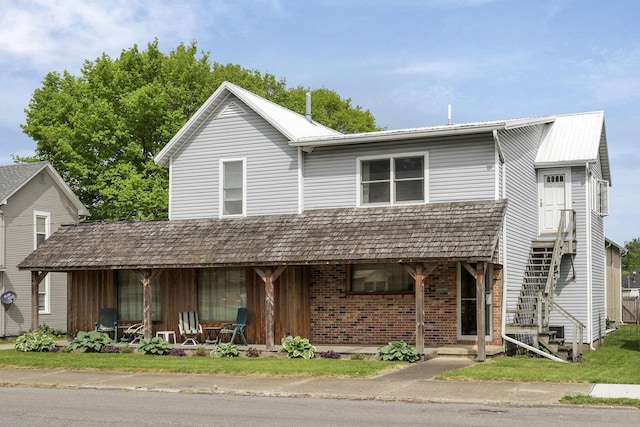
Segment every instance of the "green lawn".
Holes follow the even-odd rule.
[[[83,369],[115,370],[120,371],[192,373],[257,375],[297,376],[365,377],[378,374],[386,370],[391,370],[407,364],[399,362],[385,362],[374,360],[329,359],[315,358],[310,360],[298,359],[289,359],[280,357],[236,358],[196,357],[156,356],[137,354],[66,353],[19,352],[14,350],[1,350],[0,355],[0,366],[46,368]]]
[[[604,346],[598,350],[584,352],[582,363],[561,363],[542,358],[516,357],[500,357],[462,369],[445,373],[439,377],[443,379],[473,379],[519,381],[579,382],[594,383],[629,384],[640,384],[640,330],[634,325],[623,325],[620,329],[606,336]]]

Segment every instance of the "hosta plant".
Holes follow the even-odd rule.
[[[81,352],[100,352],[104,345],[111,345],[113,342],[109,336],[103,333],[93,331],[95,332],[79,332],[75,339],[66,347],[70,350],[78,350]]]
[[[387,361],[404,361],[412,363],[420,360],[420,355],[418,351],[415,347],[411,346],[401,340],[400,342],[391,342],[387,345],[379,348],[376,356],[378,360]]]
[[[163,355],[167,354],[171,351],[172,347],[169,343],[160,337],[152,337],[152,338],[140,340],[138,347],[138,352],[145,354],[154,355]]]
[[[215,349],[211,351],[211,356],[218,357],[239,357],[240,353],[237,345],[229,343],[220,343]]]
[[[39,331],[37,332],[30,332],[22,334],[16,339],[15,346],[15,350],[26,352],[36,352],[51,351],[56,345],[55,337],[45,332]]]
[[[314,357],[316,351],[316,347],[310,344],[309,339],[298,336],[285,340],[281,346],[278,351],[282,352],[286,352],[288,358],[297,358],[310,359]]]

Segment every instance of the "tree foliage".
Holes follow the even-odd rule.
[[[304,113],[306,88],[300,87],[287,89],[285,80],[270,74],[243,68],[239,65],[211,62],[209,52],[198,52],[197,43],[180,44],[168,54],[161,53],[156,39],[142,52],[136,46],[123,52],[114,60],[105,54],[93,61],[85,61],[80,77],[65,73],[50,72],[45,77],[41,88],[36,89],[26,110],[26,121],[22,130],[37,143],[35,157],[15,159],[19,161],[49,160],[91,212],[92,218],[109,220],[166,218],[168,202],[168,170],[154,164],[153,158],[225,79],[299,113]],[[314,120],[345,133],[378,130],[372,114],[358,106],[352,106],[350,99],[343,100],[336,92],[324,88],[313,91]]]
[[[627,254],[622,257],[622,274],[625,275],[639,268],[640,268],[640,238],[635,238],[630,241],[625,243],[625,249],[627,250]]]

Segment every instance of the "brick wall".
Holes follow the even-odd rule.
[[[415,298],[413,294],[371,295],[347,294],[348,286],[347,267],[343,265],[326,265],[312,267],[310,300],[311,320],[311,342],[322,344],[353,344],[372,345],[385,344],[391,341],[405,341],[415,346]],[[431,347],[470,343],[457,340],[457,316],[456,283],[457,267],[455,262],[440,265],[425,281],[425,347]],[[486,344],[500,344],[500,323],[502,294],[501,270],[495,268],[494,275],[493,339]]]

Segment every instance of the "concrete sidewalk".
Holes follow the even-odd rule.
[[[106,389],[142,391],[224,394],[270,396],[333,398],[344,399],[424,402],[453,403],[470,403],[527,406],[544,406],[557,404],[562,397],[571,394],[591,394],[594,385],[587,384],[463,381],[442,381],[434,379],[439,373],[469,365],[472,361],[462,358],[438,358],[410,365],[403,369],[371,378],[301,378],[189,374],[133,373],[54,369],[0,368],[0,385],[5,386]]]

